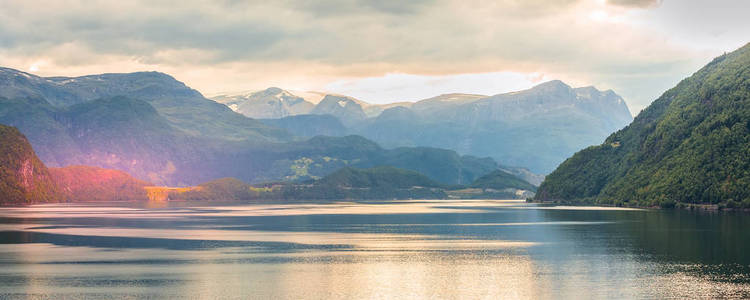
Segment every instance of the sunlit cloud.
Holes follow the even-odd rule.
[[[367,1],[185,1],[177,5],[168,1],[32,1],[10,0],[0,2],[0,65],[29,71],[45,76],[70,76],[96,73],[153,70],[167,72],[204,93],[257,89],[273,86],[299,90],[337,90],[375,102],[406,100],[448,92],[493,94],[528,86],[529,82],[514,77],[501,82],[496,74],[516,74],[521,78],[543,74],[546,79],[560,79],[572,85],[594,85],[603,89],[613,89],[625,98],[633,112],[637,112],[664,91],[714,57],[748,42],[746,28],[750,27],[750,19],[745,16],[750,7],[750,2],[738,0],[704,1],[613,0],[518,1],[514,0],[488,1],[475,0]],[[410,81],[419,87],[405,87]]]

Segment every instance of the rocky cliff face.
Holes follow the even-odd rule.
[[[48,170],[37,157],[28,141],[16,128],[0,125],[0,204],[7,205],[58,202],[63,199]]]

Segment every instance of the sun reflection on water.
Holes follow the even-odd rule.
[[[662,261],[634,246],[635,241],[621,230],[656,213],[648,211],[536,206],[519,201],[489,200],[429,201],[398,201],[400,202],[276,204],[228,206],[188,206],[160,208],[100,206],[54,205],[0,209],[0,299],[15,295],[21,298],[146,298],[237,299],[258,298],[281,299],[385,299],[402,298],[481,299],[739,297],[750,296],[749,278],[743,268],[729,275],[704,273],[709,265]]]

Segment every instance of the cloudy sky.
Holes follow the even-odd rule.
[[[545,80],[560,79],[574,86],[594,85],[602,89],[613,89],[624,97],[634,113],[714,57],[750,42],[750,1],[740,0],[693,1],[689,0],[409,0],[403,0],[188,1],[131,0],[127,1],[65,0],[56,1],[0,0],[0,65],[46,76],[72,76],[98,73],[155,70],[168,73],[205,94],[258,89],[274,86],[295,90],[321,90],[346,94],[374,103],[415,100],[449,92],[493,94],[527,88]]]

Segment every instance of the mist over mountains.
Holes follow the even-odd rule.
[[[596,143],[611,133],[627,125],[633,119],[623,99],[611,90],[601,91],[593,87],[572,88],[558,79],[540,84],[527,90],[490,96],[467,94],[446,94],[415,102],[403,102],[383,105],[367,103],[350,97],[338,95],[327,95],[315,104],[282,89],[272,88],[246,95],[232,96],[233,102],[225,102],[226,96],[213,99],[226,103],[235,110],[250,117],[261,117],[266,124],[287,129],[293,134],[301,136],[357,134],[368,138],[387,148],[424,146],[451,149],[463,154],[491,157],[502,164],[527,168],[534,172],[544,174],[550,172],[562,161],[580,149]],[[313,117],[308,115],[329,115],[335,117],[339,122],[324,117]],[[306,126],[300,126],[303,118]],[[293,107],[306,108],[301,110]]]

